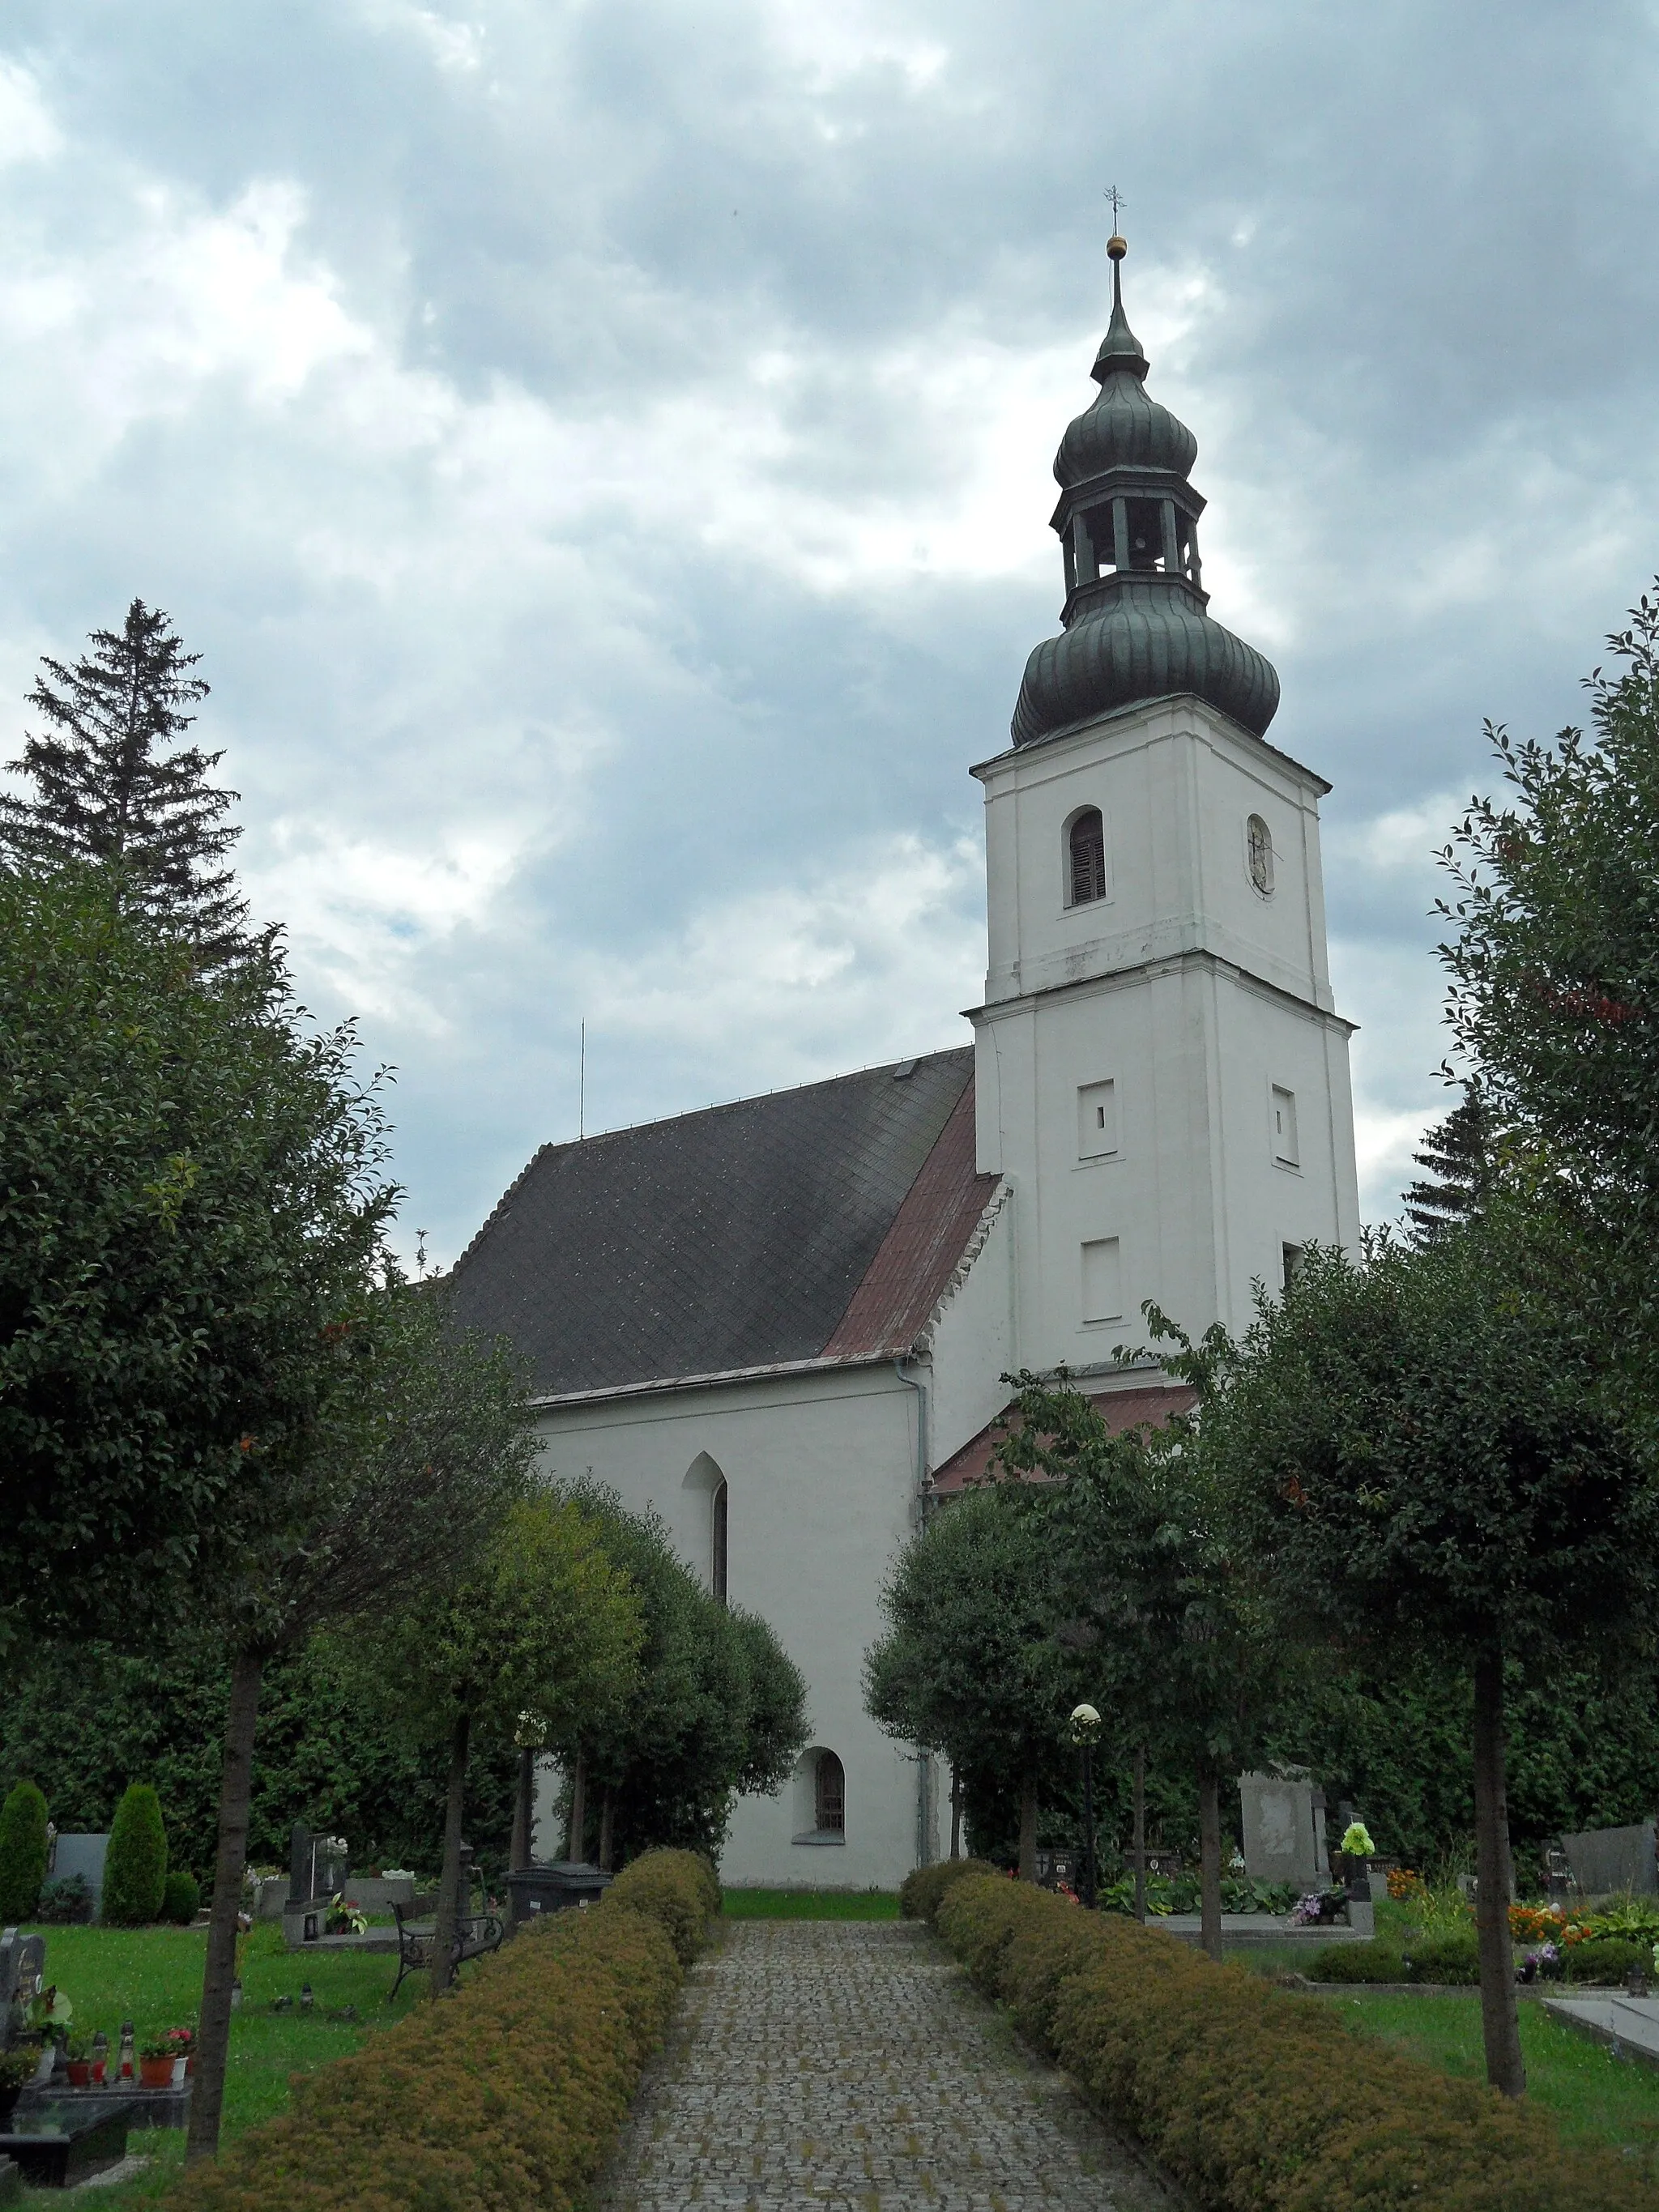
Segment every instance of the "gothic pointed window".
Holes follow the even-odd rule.
[[[713,1595],[722,1604],[726,1602],[727,1592],[728,1486],[723,1477],[714,1490],[712,1502],[711,1586]]]
[[[1069,894],[1067,903],[1075,906],[1103,899],[1106,893],[1106,878],[1103,819],[1098,808],[1085,808],[1072,822],[1068,836]]]

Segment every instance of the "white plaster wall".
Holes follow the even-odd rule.
[[[1016,1230],[1012,1192],[1004,1194],[982,1244],[962,1282],[943,1301],[930,1336],[929,1467],[935,1469],[988,1425],[1006,1405],[1009,1391],[1000,1378],[1018,1365],[1015,1326],[1014,1247]]]
[[[862,1708],[862,1654],[882,1630],[877,1596],[894,1556],[913,1532],[916,1493],[916,1397],[887,1364],[543,1410],[538,1424],[549,1471],[568,1479],[588,1474],[612,1486],[629,1510],[656,1506],[684,1561],[706,1580],[709,1571],[708,1491],[701,1484],[688,1491],[684,1477],[702,1453],[715,1460],[729,1486],[728,1592],[732,1602],[766,1618],[806,1679],[811,1744],[834,1749],[846,1769],[846,1830],[842,1845],[799,1844],[796,1791],[738,1801],[721,1865],[722,1879],[733,1884],[893,1887],[917,1863],[918,1764],[878,1729]]]

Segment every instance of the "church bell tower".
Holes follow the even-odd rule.
[[[1317,817],[1324,780],[1267,742],[1279,684],[1268,660],[1209,617],[1198,546],[1204,502],[1190,482],[1197,441],[1145,387],[1149,365],[1123,309],[1123,239],[1113,235],[1111,322],[1091,371],[1099,395],[1067,428],[1054,463],[1065,591],[1060,633],[1031,652],[1012,720],[1011,749],[972,770],[986,789],[989,955],[985,1004],[975,1011],[979,1168],[1002,1175],[1012,1191],[1014,1334],[1020,1364],[1084,1371],[1109,1366],[1114,1345],[1146,1341],[1141,1302],[1152,1298],[1195,1336],[1215,1320],[1237,1331],[1249,1322],[1254,1281],[1277,1291],[1310,1241],[1355,1246],[1359,1230],[1346,1022],[1335,1013],[1328,975]]]

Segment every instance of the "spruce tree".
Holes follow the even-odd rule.
[[[7,765],[34,785],[34,795],[0,794],[0,846],[15,864],[91,860],[118,874],[122,903],[189,939],[204,968],[222,967],[249,951],[246,903],[237,894],[234,872],[222,864],[240,832],[223,817],[238,794],[214,787],[207,779],[222,756],[179,743],[195,719],[187,710],[208,695],[208,684],[191,673],[201,656],[185,653],[165,612],[133,599],[121,630],[93,632],[88,652],[71,668],[47,656],[27,701],[49,725],[46,733],[27,735],[21,757]]]
[[[1493,1130],[1491,1112],[1479,1090],[1472,1086],[1451,1115],[1425,1134],[1423,1149],[1413,1154],[1416,1164],[1430,1171],[1428,1177],[1413,1183],[1404,1194],[1404,1204],[1415,1243],[1426,1243],[1468,1220],[1479,1211],[1491,1180]]]

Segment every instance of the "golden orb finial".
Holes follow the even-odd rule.
[[[1120,262],[1127,255],[1127,241],[1121,234],[1115,232],[1108,240],[1106,249],[1109,258],[1114,262]]]

